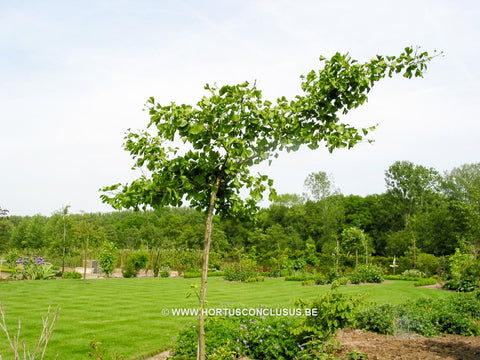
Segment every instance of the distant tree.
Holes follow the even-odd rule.
[[[473,164],[465,164],[459,167],[454,168],[452,171],[445,173],[442,188],[446,195],[456,200],[465,201],[474,204],[480,213],[480,163],[475,163]]]
[[[0,252],[3,251],[7,250],[9,241],[13,228],[13,224],[9,221],[8,216],[9,211],[6,209],[2,209],[0,206]]]
[[[274,199],[274,204],[291,208],[292,206],[299,205],[303,204],[305,202],[305,198],[303,196],[296,194],[279,194],[275,200]]]
[[[337,241],[333,239],[335,234],[335,227],[339,224],[342,214],[341,202],[339,200],[340,191],[334,187],[333,179],[325,172],[321,171],[319,172],[309,174],[305,180],[304,185],[307,190],[306,196],[319,204],[321,209],[323,230],[322,242],[324,247],[332,247],[337,248],[336,244],[332,244]]]
[[[32,249],[38,249],[42,248],[45,244],[44,233],[44,229],[47,220],[45,216],[39,215],[34,215],[30,220],[25,230],[24,238],[22,243],[22,247]]]
[[[4,218],[8,216],[9,210],[5,209],[4,210],[1,206],[0,208],[0,218]]]
[[[338,194],[340,191],[334,187],[334,183],[331,176],[329,176],[325,171],[321,171],[316,173],[310,173],[307,177],[304,182],[304,186],[307,191],[306,196],[310,199],[312,199],[317,202],[321,202],[325,200],[334,195]]]
[[[438,190],[440,185],[440,175],[434,168],[427,168],[421,165],[417,165],[408,161],[398,161],[389,167],[385,174],[385,180],[387,188],[387,193],[398,202],[402,209],[404,217],[404,221],[405,227],[408,227],[409,219],[417,208],[423,208],[430,195]]]
[[[156,127],[156,136],[144,131],[138,133],[130,132],[126,135],[125,148],[135,160],[135,167],[145,169],[144,175],[123,187],[119,184],[103,188],[102,200],[117,208],[130,208],[172,206],[180,206],[186,201],[193,207],[206,213],[204,251],[199,307],[200,316],[198,358],[205,359],[204,309],[213,217],[215,212],[223,216],[238,216],[251,217],[258,209],[257,202],[263,198],[263,193],[269,188],[271,201],[276,195],[272,180],[265,175],[251,175],[252,166],[277,158],[282,150],[297,151],[302,144],[316,150],[322,143],[331,151],[337,148],[351,147],[362,141],[372,128],[358,129],[340,121],[340,116],[365,103],[371,87],[382,78],[400,73],[406,77],[421,76],[431,58],[427,52],[415,53],[413,49],[408,48],[398,56],[378,56],[362,65],[347,55],[336,54],[329,60],[322,57],[324,68],[317,72],[313,71],[302,77],[303,94],[290,101],[283,97],[279,98],[275,104],[262,99],[261,91],[247,83],[231,86],[206,86],[209,96],[205,96],[194,106],[184,104],[161,106],[152,97],[147,101],[150,118],[149,126]],[[189,145],[181,151],[174,145],[177,140]],[[241,189],[247,189],[249,196],[244,200],[241,195]]]
[[[474,203],[446,198],[439,193],[435,202],[423,212],[415,215],[415,221],[410,223],[410,230],[415,232],[418,242],[418,247],[424,251],[439,256],[453,254],[460,240],[465,240],[471,243],[480,245],[480,226],[478,209]]]
[[[398,230],[400,231],[393,232],[389,234],[386,240],[386,244],[385,251],[386,255],[393,256],[404,256],[407,251],[408,251],[410,242],[409,233],[405,230]]]
[[[18,220],[14,225],[9,241],[9,246],[7,246],[11,249],[23,249],[25,244],[24,242],[25,237],[26,229],[30,220],[30,217],[22,217],[18,219],[16,220]]]
[[[342,198],[342,207],[344,211],[344,221],[343,228],[353,227],[365,229],[367,231],[373,228],[376,218],[374,211],[374,207],[378,202],[376,198],[371,196],[367,197],[362,197],[358,195],[350,195]]]

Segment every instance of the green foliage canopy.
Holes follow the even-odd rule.
[[[113,243],[106,241],[108,242],[105,242],[99,254],[99,262],[101,267],[103,271],[106,275],[108,277],[113,272],[115,264],[116,256],[116,250]]]
[[[381,79],[398,73],[407,78],[422,76],[427,64],[433,58],[426,52],[419,52],[407,47],[399,56],[377,56],[368,62],[360,63],[348,56],[338,53],[328,60],[322,57],[323,69],[311,72],[301,77],[303,94],[290,101],[281,96],[275,103],[262,99],[261,91],[247,82],[237,85],[221,87],[206,85],[209,96],[205,96],[194,106],[183,104],[159,105],[152,96],[147,103],[150,116],[149,128],[155,128],[157,135],[150,135],[147,131],[128,132],[125,138],[125,148],[135,160],[134,168],[147,168],[147,173],[131,183],[123,186],[117,184],[103,188],[101,199],[116,208],[144,208],[148,205],[158,207],[167,205],[180,206],[186,200],[193,208],[208,211],[212,192],[216,193],[215,208],[222,215],[249,215],[257,211],[257,203],[268,188],[272,200],[275,196],[272,180],[264,175],[252,175],[250,170],[252,166],[279,156],[281,151],[296,151],[303,144],[314,150],[323,144],[331,151],[337,148],[353,146],[362,140],[373,128],[359,128],[340,122],[340,116],[361,105],[367,101],[367,95],[375,83]],[[239,194],[242,188],[249,189],[249,197],[243,200]],[[187,150],[181,150],[173,144],[179,140],[188,146]]]
[[[405,218],[405,225],[407,226],[410,218],[417,208],[423,208],[426,202],[440,185],[440,175],[435,169],[425,167],[421,165],[416,165],[409,161],[397,161],[389,167],[385,174],[385,180],[389,195],[399,203],[403,210]]]

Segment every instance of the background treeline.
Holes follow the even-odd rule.
[[[460,244],[469,244],[478,250],[480,241],[480,163],[462,165],[442,175],[434,169],[399,160],[385,171],[386,192],[365,196],[343,195],[334,186],[331,178],[325,172],[311,173],[305,181],[305,192],[301,194],[285,194],[267,208],[261,209],[255,221],[216,218],[213,230],[212,250],[221,257],[239,261],[243,258],[254,258],[258,265],[270,267],[281,261],[282,254],[293,260],[309,261],[308,256],[332,255],[365,259],[372,255],[379,257],[407,257],[415,259],[420,253],[441,256],[453,254]],[[15,250],[46,255],[55,258],[61,258],[64,246],[67,257],[73,259],[85,249],[87,238],[89,249],[94,252],[106,242],[112,242],[117,249],[195,250],[202,249],[205,217],[203,213],[187,208],[166,208],[142,212],[125,211],[106,213],[69,214],[67,207],[49,216],[3,216],[0,220],[0,255]]]

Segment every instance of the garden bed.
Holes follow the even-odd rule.
[[[360,352],[367,354],[370,360],[415,360],[419,359],[424,360],[476,360],[480,359],[480,337],[467,337],[456,335],[446,335],[431,337],[425,337],[415,334],[403,334],[394,336],[384,335],[358,330],[340,330],[337,336],[337,340],[341,345],[341,354],[345,354],[355,349]]]

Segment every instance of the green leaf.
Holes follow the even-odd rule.
[[[189,133],[193,135],[197,135],[203,131],[204,130],[204,126],[201,124],[195,124],[189,129]]]

